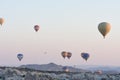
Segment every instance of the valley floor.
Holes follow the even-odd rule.
[[[71,72],[55,72],[39,71],[27,69],[14,68],[6,67],[3,68],[2,66],[0,69],[0,80],[120,80],[120,74],[101,74],[89,72],[82,72],[81,73],[79,72],[80,73],[76,72],[78,73],[73,72],[75,73]]]

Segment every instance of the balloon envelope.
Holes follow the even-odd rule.
[[[37,32],[39,29],[40,28],[39,25],[35,25],[34,28],[35,31]]]
[[[19,60],[20,62],[22,60],[23,56],[23,54],[18,54],[17,57]]]
[[[71,52],[67,52],[67,58],[70,59],[72,55],[72,53]]]
[[[4,21],[4,19],[2,18],[0,18],[0,24],[2,25]]]
[[[62,55],[63,58],[67,57],[67,52],[66,51],[62,51],[61,55]]]
[[[111,25],[110,24],[106,22],[103,22],[99,24],[98,27],[99,32],[102,34],[104,38],[105,38],[105,37],[109,32],[111,28]]]
[[[81,57],[87,61],[89,57],[89,54],[87,53],[81,53]]]

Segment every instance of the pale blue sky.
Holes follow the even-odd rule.
[[[2,17],[6,20],[2,27],[1,25],[0,28],[0,65],[11,65],[34,64],[45,64],[51,62],[52,62],[63,65],[107,65],[120,66],[120,39],[119,35],[120,33],[119,29],[120,25],[120,1],[118,0],[89,0],[91,1],[83,0],[0,0],[0,17]],[[97,28],[99,23],[104,21],[110,23],[112,27],[110,32],[106,37],[104,40],[102,36],[99,32]],[[61,53],[63,50],[72,52],[73,55],[70,60],[65,60],[61,57]],[[90,57],[88,60],[88,62],[84,61],[81,57],[81,52],[86,52],[90,53]],[[24,57],[21,62],[19,62],[16,56],[19,53],[23,53]],[[40,30],[36,33],[33,28],[35,24],[40,25]],[[44,52],[48,52],[45,55]]]

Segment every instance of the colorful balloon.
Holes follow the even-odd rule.
[[[67,57],[67,52],[65,51],[64,50],[61,54],[63,58]]]
[[[103,22],[99,24],[98,27],[99,32],[103,35],[104,39],[106,35],[110,32],[111,26],[110,24],[106,22]]]
[[[23,58],[23,54],[18,54],[17,57],[19,60],[20,62]]]
[[[2,25],[4,23],[4,19],[2,18],[0,18],[0,24]]]
[[[35,25],[34,28],[35,31],[37,32],[39,29],[40,28],[39,25]]]
[[[67,58],[70,59],[72,55],[72,53],[71,52],[67,52]]]
[[[90,56],[88,53],[83,53],[85,52],[81,53],[81,57],[87,61]]]

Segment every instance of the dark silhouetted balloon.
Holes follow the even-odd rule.
[[[34,28],[35,31],[37,32],[39,29],[40,28],[39,25],[35,25]]]
[[[17,58],[19,59],[20,62],[23,58],[23,54],[17,54]]]
[[[81,53],[81,57],[87,61],[90,55],[87,53],[83,53],[85,52]]]

